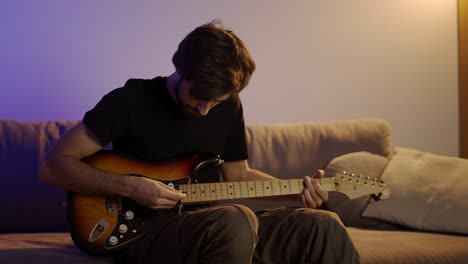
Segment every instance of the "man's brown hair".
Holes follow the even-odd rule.
[[[256,67],[253,59],[242,40],[234,34],[231,30],[225,29],[219,21],[213,21],[198,27],[188,34],[180,43],[177,50],[173,56],[172,61],[181,78],[192,82],[190,94],[200,100],[212,100],[230,93],[237,97],[238,92],[246,87]]]

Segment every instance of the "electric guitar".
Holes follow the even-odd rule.
[[[205,203],[221,200],[275,196],[298,194],[303,190],[303,179],[295,179],[264,181],[223,182],[189,184],[195,181],[204,167],[218,166],[223,162],[218,155],[198,154],[182,158],[175,161],[155,164],[129,158],[111,151],[100,151],[82,161],[95,168],[119,174],[129,174],[138,177],[146,177],[163,182],[187,194],[186,198],[181,200],[179,207],[181,212],[183,205]],[[73,192],[68,192],[67,212],[71,237],[76,245],[82,250],[91,255],[105,255],[122,249],[141,236],[146,232],[145,228],[154,210],[150,210],[127,198],[84,194]],[[385,184],[365,177],[344,172],[332,177],[320,178],[320,184],[325,190],[341,192],[351,199],[370,194],[376,199],[386,199],[391,194]]]

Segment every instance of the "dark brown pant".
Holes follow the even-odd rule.
[[[228,205],[202,209],[174,216],[170,210],[162,210],[161,215],[155,223],[151,232],[116,257],[116,263],[227,263],[245,264],[250,263],[279,263],[283,264],[316,263],[360,263],[360,258],[337,215],[328,211],[303,208],[282,208],[261,211],[255,215],[250,209],[241,205]]]
[[[257,215],[260,223],[258,232],[259,238],[253,259],[253,263],[282,263],[300,264],[298,263],[351,264],[360,263],[360,258],[344,226],[338,216],[334,213],[328,211],[308,208],[280,208],[258,212]]]

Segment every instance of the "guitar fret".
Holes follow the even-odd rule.
[[[234,188],[232,183],[231,183],[229,184],[228,185],[228,197],[230,198],[234,198]]]
[[[247,189],[248,187],[247,191],[248,195],[247,197],[249,198],[256,197],[255,188],[254,182],[253,181],[251,182],[247,182]]]
[[[234,198],[240,198],[241,194],[241,188],[239,184],[237,183],[233,183],[234,185]]]
[[[215,200],[217,199],[216,186],[217,186],[216,183],[211,183],[210,186],[210,196],[211,200]]]
[[[271,182],[264,181],[263,184],[264,192],[265,196],[270,196],[271,194]]]
[[[221,183],[217,183],[216,186],[216,199],[221,200],[222,198],[221,194],[223,193],[222,186],[222,184]]]
[[[213,200],[217,200],[218,199],[218,195],[217,195],[218,193],[219,183],[212,183],[211,186],[211,197]]]
[[[285,184],[285,180],[280,180],[280,193],[284,195],[285,195],[289,194],[289,190],[287,190],[288,186],[289,185]]]
[[[198,189],[197,185],[199,184],[194,184],[192,185],[191,186],[191,194],[193,195],[192,199],[193,197],[193,201],[195,201],[199,200]]]
[[[280,193],[280,186],[278,181],[273,181],[272,183],[271,181],[272,187],[272,192],[273,194],[277,194]]]
[[[240,189],[240,193],[239,198],[247,198],[248,196],[248,191],[247,182],[239,182]]]
[[[207,200],[206,195],[206,185],[204,184],[202,185],[200,185],[200,196],[202,200]]]
[[[225,183],[223,187],[224,187],[223,190],[223,199],[228,199],[228,194],[229,190],[228,185],[230,183]]]
[[[200,184],[194,184],[195,189],[194,187],[195,197],[194,196],[195,200],[200,201],[201,199]]]
[[[220,183],[218,187],[219,187],[217,195],[218,199],[223,200],[225,199],[225,196],[224,195],[226,191],[225,190],[225,185],[221,183]]]
[[[263,187],[262,181],[255,181],[254,186],[255,184],[255,192],[257,197],[264,196]]]
[[[291,188],[291,192],[295,194],[298,193],[300,193],[301,192],[303,188],[302,183],[300,184],[302,185],[297,184],[297,181],[292,180],[294,181],[290,184]]]
[[[195,201],[199,200],[198,193],[197,189],[198,189],[197,185],[199,184],[194,184],[192,185],[191,186],[191,194],[193,195],[192,199],[193,197],[193,201]]]

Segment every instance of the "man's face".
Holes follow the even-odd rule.
[[[230,93],[210,101],[201,100],[193,97],[190,93],[190,89],[192,86],[191,81],[180,79],[176,85],[176,93],[179,101],[178,103],[181,111],[184,117],[188,119],[191,119],[207,115],[209,111],[223,101],[227,100],[231,95]]]

